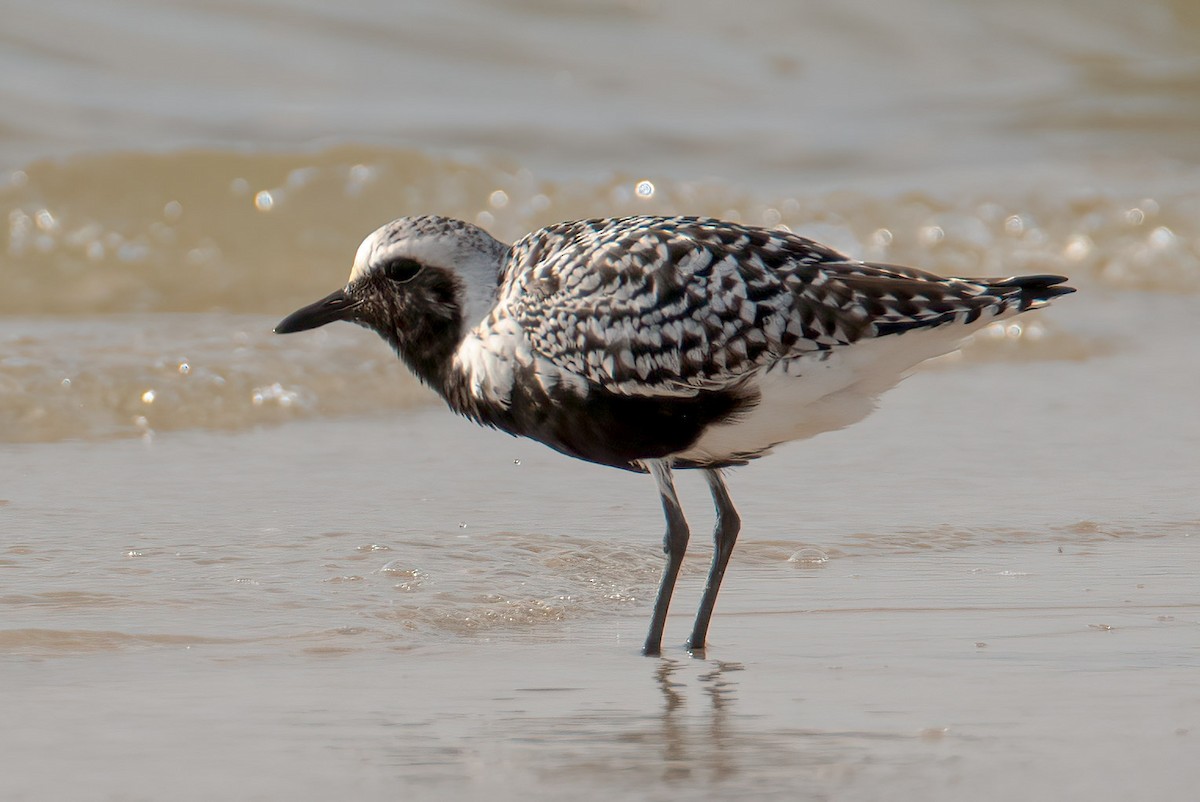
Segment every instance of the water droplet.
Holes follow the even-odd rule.
[[[251,401],[254,406],[262,406],[268,402],[273,402],[281,407],[288,408],[300,401],[300,392],[284,388],[281,383],[277,382],[267,387],[258,387],[253,389],[251,396]]]
[[[260,211],[270,211],[275,204],[275,199],[271,191],[265,190],[261,190],[255,195],[254,202],[256,208]]]
[[[144,261],[149,255],[149,249],[145,244],[134,242],[126,242],[121,244],[117,251],[117,256],[121,261],[129,263],[135,263]]]
[[[230,184],[230,189],[232,193],[239,196],[243,196],[249,193],[250,189],[250,184],[246,179],[238,177],[232,180]]]
[[[521,465],[521,460],[519,459],[514,459],[513,462],[514,465],[519,466]]]
[[[178,366],[178,372],[182,375],[188,375],[190,372],[190,367],[189,363],[185,362],[181,362]]]
[[[62,378],[61,385],[65,388],[71,388],[71,378]]]
[[[182,204],[176,200],[172,200],[165,204],[163,212],[165,217],[169,220],[174,221],[180,219],[183,211]]]
[[[640,180],[635,187],[635,193],[640,198],[647,199],[652,197],[655,193],[655,186],[650,180]]]
[[[1064,256],[1071,261],[1079,262],[1086,258],[1091,252],[1093,248],[1093,242],[1089,236],[1081,234],[1077,234],[1070,237],[1064,249]]]
[[[43,231],[50,233],[58,230],[59,224],[57,220],[50,211],[46,209],[42,209],[37,212],[34,217],[37,227]]]
[[[141,397],[141,401],[145,404],[149,405],[154,403],[156,397],[156,393],[153,389],[149,389],[144,392]]]
[[[289,188],[296,189],[303,187],[312,181],[319,173],[319,169],[315,167],[310,166],[308,167],[302,167],[293,169],[288,175],[286,180],[286,184]]]
[[[489,199],[490,207],[498,209],[503,208],[508,205],[509,199],[508,195],[504,190],[497,189],[490,194]]]
[[[1149,244],[1156,249],[1162,249],[1171,245],[1175,239],[1175,234],[1171,229],[1165,226],[1160,226],[1153,229],[1148,238]]]
[[[400,575],[410,577],[416,577],[420,574],[420,570],[406,565],[402,559],[395,559],[386,563],[379,569],[379,573],[394,575]]]
[[[934,225],[929,225],[921,228],[918,232],[918,238],[923,245],[929,246],[934,245],[942,241],[945,237],[945,232],[940,226]]]
[[[788,562],[807,567],[817,566],[826,564],[829,559],[828,555],[819,549],[813,548],[802,548],[794,553],[788,558]]]
[[[143,552],[136,550],[129,550],[123,555],[129,558],[134,558],[138,557],[143,556]]]
[[[1006,232],[1011,235],[1018,236],[1024,232],[1026,227],[1026,223],[1020,215],[1013,214],[1007,217],[1004,222],[1004,227]]]
[[[984,336],[989,339],[995,340],[1004,338],[1006,333],[1006,329],[1003,323],[991,323],[980,332]]]
[[[459,528],[462,529],[467,529],[469,525],[465,522],[460,522],[459,524]]]

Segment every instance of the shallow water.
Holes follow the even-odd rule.
[[[671,2],[321,4],[303,1],[163,4],[19,2],[0,38],[0,416],[0,706],[17,725],[0,729],[0,796],[17,799],[288,798],[561,798],[565,793],[653,800],[679,797],[1191,799],[1200,778],[1193,756],[1200,731],[1198,537],[1200,201],[1196,127],[1199,19],[1188,2],[990,5],[903,0],[883,20],[868,2],[740,7]],[[637,656],[661,565],[661,513],[649,479],[583,464],[451,417],[375,337],[345,325],[285,338],[270,333],[280,316],[342,284],[359,239],[388,218],[430,211],[472,219],[506,240],[556,219],[645,212],[709,214],[798,231],[856,255],[958,274],[1068,273],[1080,293],[983,333],[899,386],[863,424],[790,447],[729,477],[745,526],[702,659],[682,651],[708,558],[710,502],[698,477],[679,478],[694,536],[660,661]]]
[[[321,797],[336,792],[372,797],[555,798],[578,785],[632,799],[727,795],[877,797],[883,787],[936,798],[1004,799],[1031,787],[1064,796],[1187,798],[1199,777],[1192,757],[1200,704],[1195,678],[1200,607],[1195,597],[1196,518],[1189,467],[1196,430],[1157,431],[1152,401],[1113,415],[1048,421],[1043,411],[1088,393],[1106,410],[1146,396],[1097,382],[1088,362],[1064,365],[992,364],[924,373],[895,391],[882,411],[856,429],[816,439],[733,474],[731,485],[747,527],[724,591],[705,660],[686,657],[681,644],[702,583],[706,546],[700,535],[682,579],[662,661],[637,655],[659,569],[657,504],[648,479],[566,462],[540,447],[477,429],[432,408],[385,421],[311,422],[241,434],[177,433],[152,439],[9,446],[27,475],[7,484],[3,656],[5,709],[33,727],[5,729],[1,747],[23,770],[2,780],[9,795],[88,794],[101,787],[116,797]],[[1110,449],[1111,469],[1093,472],[1094,448],[1082,447],[1106,422],[1130,430]],[[701,483],[685,475],[680,490],[699,536],[710,517]],[[73,754],[71,777],[50,784],[46,754]],[[945,443],[935,459],[912,443]]]

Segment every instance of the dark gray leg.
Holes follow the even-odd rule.
[[[675,490],[669,465],[661,460],[648,461],[648,466],[658,485],[667,526],[664,542],[664,550],[667,559],[655,604],[650,628],[643,650],[644,655],[656,656],[661,654],[661,642],[667,614],[673,591],[689,538],[689,530]]]
[[[714,554],[700,607],[688,646],[694,651],[704,650],[707,631],[723,577],[740,529],[740,520],[718,469],[707,469],[705,473],[716,508],[716,522],[714,530]]]

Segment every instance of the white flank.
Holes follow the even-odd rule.
[[[915,330],[902,335],[863,340],[828,352],[815,352],[778,363],[752,377],[748,386],[758,390],[761,402],[740,419],[709,427],[691,448],[673,457],[696,462],[723,461],[768,452],[776,445],[843,428],[863,419],[874,410],[879,396],[902,380],[915,366],[928,359],[953,351],[974,330],[995,320],[987,318],[968,326],[949,324],[932,329]]]

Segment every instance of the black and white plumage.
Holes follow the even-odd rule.
[[[1043,306],[1053,297],[1074,291],[1058,275],[992,279],[944,278],[911,268],[861,262],[789,232],[692,217],[633,217],[566,222],[535,231],[509,247],[469,223],[435,216],[398,219],[369,235],[359,249],[346,287],[284,319],[275,330],[286,334],[345,319],[375,330],[389,342],[416,375],[439,393],[453,410],[488,426],[535,439],[565,454],[610,466],[651,473],[657,481],[668,525],[665,547],[668,559],[644,652],[657,655],[670,599],[689,531],[673,487],[671,468],[704,468],[717,509],[716,552],[690,646],[702,650],[716,595],[740,525],[719,470],[768,454],[777,445],[853,424],[873,410],[877,397],[919,362],[955,349],[970,332],[998,319]]]

